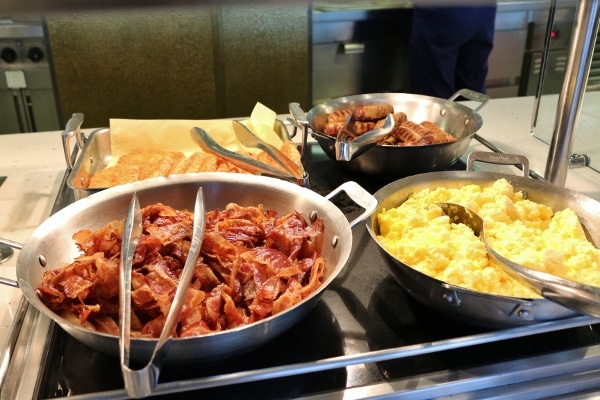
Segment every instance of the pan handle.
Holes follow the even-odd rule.
[[[291,136],[293,138],[297,133],[298,127],[302,132],[300,156],[303,158],[307,148],[308,134],[308,122],[306,113],[304,112],[299,103],[293,102],[289,104],[289,111],[293,118],[288,118],[288,121],[295,127]]]
[[[74,160],[71,155],[70,146],[70,139],[75,136],[77,144],[80,149],[83,149],[85,144],[85,139],[83,134],[81,131],[81,126],[84,120],[84,115],[81,113],[74,113],[67,123],[65,129],[61,135],[63,146],[64,154],[67,165],[69,171],[73,169],[74,165]]]
[[[499,153],[482,151],[475,151],[468,154],[467,159],[467,164],[466,171],[474,171],[474,163],[477,161],[500,165],[511,165],[519,167],[522,171],[522,175],[525,177],[529,177],[529,160],[523,155]]]
[[[478,107],[474,109],[475,113],[485,106],[490,99],[489,95],[484,94],[468,89],[461,89],[449,98],[449,101],[453,101],[459,97],[463,97],[469,100],[473,101],[477,101],[481,103]]]
[[[345,192],[349,198],[364,209],[363,213],[351,221],[350,222],[350,227],[353,228],[359,223],[367,219],[375,210],[378,204],[376,198],[357,183],[353,181],[347,181],[325,196],[326,200],[331,200],[336,195],[341,192]]]
[[[0,236],[0,244],[8,245],[11,248],[22,250],[23,244],[7,239],[1,238]],[[17,288],[19,287],[17,282],[14,280],[6,278],[0,277],[0,284],[12,287]]]

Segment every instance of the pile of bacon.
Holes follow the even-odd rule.
[[[244,207],[231,203],[225,209],[206,212],[205,233],[194,277],[187,294],[176,333],[178,337],[196,336],[233,328],[260,320],[283,311],[304,299],[321,285],[325,270],[324,261],[321,257],[324,225],[320,218],[309,224],[299,212],[293,212],[280,218],[275,211],[262,207]],[[94,232],[87,230],[77,232],[73,237],[82,253],[73,263],[46,272],[38,289],[39,297],[56,313],[72,320],[77,318],[82,325],[99,332],[118,334],[119,302],[119,272],[123,227],[123,221],[115,221]],[[193,212],[179,211],[158,202],[142,209],[143,233],[134,255],[132,278],[132,337],[159,337],[178,284],[178,280],[189,251],[193,221]]]
[[[392,104],[375,102],[377,103],[361,104],[349,109],[341,109],[327,114],[327,121],[321,131],[330,136],[337,137],[343,128],[352,136],[359,136],[375,129],[382,127],[388,114],[392,114],[394,119],[394,127],[390,133],[378,143],[379,145],[398,146],[418,146],[452,142],[456,141],[456,137],[445,131],[432,122],[426,121],[419,123],[409,120],[407,114],[401,111],[395,112]],[[350,122],[353,126],[345,127],[346,121],[350,115],[354,116]]]

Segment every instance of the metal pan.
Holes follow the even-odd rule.
[[[201,362],[221,359],[253,349],[281,334],[306,315],[318,301],[327,287],[338,275],[346,263],[352,246],[352,227],[367,218],[376,206],[375,198],[354,182],[347,182],[325,197],[310,190],[282,180],[245,174],[215,173],[195,173],[146,180],[111,188],[87,197],[68,206],[52,216],[39,226],[23,245],[18,257],[16,269],[19,287],[30,303],[44,315],[56,321],[66,332],[87,345],[100,351],[117,356],[119,352],[118,337],[85,329],[78,323],[62,318],[47,308],[37,295],[36,290],[45,271],[73,261],[79,252],[71,236],[82,229],[96,230],[111,221],[124,219],[133,193],[137,192],[141,206],[161,202],[175,208],[193,210],[195,197],[199,187],[203,188],[206,210],[223,209],[227,203],[235,202],[241,205],[262,205],[277,211],[282,215],[295,210],[301,212],[307,219],[315,215],[323,218],[325,228],[324,247],[322,253],[326,266],[324,281],[317,290],[294,306],[280,313],[255,323],[229,330],[196,337],[172,339],[166,362]],[[360,216],[349,222],[344,215],[329,199],[343,191],[365,210]],[[131,360],[149,360],[157,340],[135,338],[131,340]]]
[[[325,152],[331,159],[336,160],[335,138],[322,132],[328,113],[338,110],[351,108],[357,105],[375,102],[387,102],[393,105],[396,112],[401,111],[405,112],[410,120],[420,123],[426,120],[434,123],[457,138],[455,142],[421,146],[374,146],[361,155],[348,161],[337,161],[349,169],[369,175],[391,178],[398,178],[414,174],[447,169],[450,165],[454,164],[466,150],[475,133],[481,128],[483,121],[478,112],[489,100],[489,96],[466,89],[456,92],[449,100],[426,96],[401,93],[381,93],[357,95],[338,98],[318,105],[304,113],[298,103],[290,103],[290,110],[294,125],[302,130],[305,139],[310,132]],[[453,100],[462,97],[481,103],[475,110]]]
[[[67,185],[74,191],[75,199],[77,200],[106,189],[107,188],[88,188],[90,178],[99,171],[106,168],[112,160],[111,137],[109,128],[102,128],[94,130],[87,137],[81,130],[81,126],[84,120],[83,114],[79,113],[75,113],[67,123],[64,131],[61,135],[66,163],[69,174],[67,181]],[[291,140],[287,129],[282,121],[276,119],[274,127],[275,132],[283,141],[287,141]],[[71,141],[74,137],[76,141],[75,151],[71,151]]]
[[[419,272],[398,260],[386,251],[377,241],[379,230],[376,215],[383,210],[399,206],[414,192],[441,187],[458,188],[468,184],[476,184],[482,186],[489,186],[498,179],[505,178],[518,190],[526,191],[530,200],[550,206],[554,211],[570,208],[576,212],[591,241],[596,244],[600,243],[600,202],[574,191],[542,181],[529,178],[498,173],[469,171],[447,171],[420,174],[395,181],[380,189],[375,195],[379,203],[367,226],[370,236],[377,242],[382,253],[387,260],[390,271],[399,284],[414,298],[435,310],[471,324],[495,328],[525,325],[570,317],[577,314],[573,311],[544,298],[517,298],[485,294],[446,283]]]

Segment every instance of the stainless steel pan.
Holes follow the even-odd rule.
[[[84,115],[81,113],[74,113],[67,123],[65,129],[61,135],[65,159],[69,173],[67,184],[74,191],[75,199],[80,199],[101,191],[107,188],[88,188],[90,178],[99,171],[104,169],[108,166],[112,159],[111,137],[109,128],[102,128],[94,130],[87,136],[80,130],[84,120]],[[274,127],[275,132],[283,141],[287,141],[291,140],[288,132],[283,122],[276,119]],[[71,142],[74,137],[76,145],[72,146]]]
[[[440,312],[472,324],[489,327],[503,327],[524,325],[574,316],[575,312],[544,298],[528,299],[490,295],[458,287],[430,277],[397,260],[380,245],[381,252],[387,258],[390,271],[399,284],[417,300]],[[424,189],[437,187],[458,188],[468,184],[477,184],[483,186],[489,186],[498,179],[505,178],[518,190],[525,190],[530,200],[545,204],[556,210],[571,208],[577,213],[590,239],[597,245],[600,241],[600,202],[574,191],[542,181],[523,177],[497,173],[469,171],[447,171],[426,173],[404,178],[389,184],[378,191],[375,196],[380,203],[367,225],[368,232],[376,242],[379,231],[376,215],[384,209],[396,207],[406,200],[410,194]]]
[[[297,210],[308,218],[316,214],[324,219],[325,233],[323,255],[326,264],[325,281],[314,293],[293,307],[262,321],[227,331],[195,337],[173,339],[169,350],[167,362],[210,361],[234,355],[260,346],[286,330],[308,313],[317,302],[324,291],[340,272],[348,259],[352,245],[352,226],[367,218],[377,205],[374,197],[353,182],[347,182],[325,197],[294,184],[277,179],[246,174],[212,173],[196,173],[147,180],[108,189],[75,202],[52,216],[39,226],[23,245],[17,260],[17,273],[18,285],[30,303],[42,313],[57,322],[64,330],[77,339],[95,349],[118,356],[118,337],[88,330],[75,323],[62,318],[47,308],[38,297],[36,289],[45,271],[72,261],[79,253],[72,239],[74,233],[83,229],[96,230],[111,221],[125,218],[133,193],[137,192],[141,206],[159,202],[181,209],[193,210],[195,197],[199,187],[203,188],[206,210],[221,209],[230,201],[243,205],[254,205],[261,204],[282,214]],[[360,216],[349,223],[344,214],[328,199],[340,192],[344,192],[365,210]],[[131,360],[149,360],[156,343],[154,339],[131,339]]]
[[[457,138],[456,142],[422,146],[374,146],[361,155],[348,161],[338,161],[348,169],[370,175],[392,178],[398,178],[414,174],[446,169],[458,160],[466,150],[475,133],[481,128],[483,121],[478,112],[489,100],[489,96],[466,89],[462,89],[447,100],[433,97],[401,93],[381,93],[357,95],[338,98],[315,106],[305,114],[298,103],[290,103],[290,109],[294,125],[302,129],[305,139],[310,132],[329,157],[336,161],[335,138],[325,134],[322,130],[326,122],[327,114],[333,111],[351,108],[357,105],[375,102],[387,102],[393,105],[396,112],[401,111],[405,112],[410,120],[419,123],[426,120],[434,123]],[[461,96],[481,103],[476,109],[472,109],[454,100]]]

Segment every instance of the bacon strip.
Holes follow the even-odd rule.
[[[325,268],[321,255],[324,229],[322,218],[310,224],[297,211],[279,218],[277,213],[262,206],[244,207],[231,203],[222,210],[207,212],[205,220],[206,226],[201,255],[196,265],[195,276],[187,293],[176,335],[180,337],[195,336],[233,328],[262,319],[291,307],[316,290],[322,282]],[[109,223],[97,231],[80,231],[73,236],[82,253],[73,263],[46,272],[37,290],[41,298],[53,311],[72,320],[76,319],[85,327],[112,334],[118,334],[119,261],[122,237],[123,221]],[[189,250],[192,231],[193,214],[157,203],[142,209],[144,231],[135,252],[132,279],[132,337],[158,337],[161,332]]]

